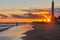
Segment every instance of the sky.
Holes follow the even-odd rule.
[[[10,9],[14,8],[19,9],[24,9],[37,8],[50,8],[51,6],[51,1],[53,0],[0,0],[0,9]],[[59,7],[60,5],[60,0],[55,0],[55,7]]]

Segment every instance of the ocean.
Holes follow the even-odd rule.
[[[0,35],[0,40],[23,40],[20,38],[27,35],[22,34],[26,32],[27,32],[27,31],[32,29],[31,25],[32,26],[30,23],[19,23],[17,27],[16,23],[0,23],[0,32],[1,30]],[[5,29],[7,30],[4,30]]]

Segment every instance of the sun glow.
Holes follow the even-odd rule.
[[[50,22],[51,20],[52,19],[47,19],[47,22]]]
[[[34,19],[32,21],[32,18],[30,20],[27,16],[27,18],[21,18],[17,19],[12,17],[10,14],[16,14],[20,15],[21,14],[28,13],[28,11],[24,11],[16,10],[3,10],[1,11],[0,9],[0,14],[2,14],[2,13],[10,18],[4,19],[0,19],[0,21],[5,22],[24,22],[22,21],[27,22],[31,22],[35,21],[42,22],[50,22],[52,20],[49,19],[50,17],[49,11],[43,11],[45,10],[40,11],[42,10],[38,11],[32,11],[32,16],[33,14],[37,14],[40,15],[38,14],[42,15],[42,17],[40,16],[36,17],[39,18],[37,20],[35,16],[34,18],[33,16]],[[0,18],[2,18],[1,16]],[[11,20],[11,18],[12,18],[12,19]]]
[[[49,12],[40,12],[40,14],[49,14]]]
[[[45,14],[49,14],[49,11],[45,10],[47,11],[41,10],[43,11],[39,10],[41,11],[35,11],[31,13],[36,14],[40,14],[44,15]]]

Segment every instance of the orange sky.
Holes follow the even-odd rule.
[[[28,13],[28,11],[24,11],[16,9],[14,10],[0,10],[0,14],[7,14],[5,15],[12,14],[21,14]],[[32,12],[33,13],[37,14],[35,13],[40,14],[45,14],[49,12],[50,11],[44,10],[40,10]]]

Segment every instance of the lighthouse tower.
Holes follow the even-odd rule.
[[[52,19],[54,22],[54,0],[52,0]]]

